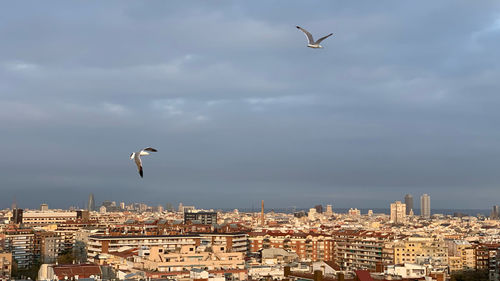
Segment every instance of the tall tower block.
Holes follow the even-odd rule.
[[[261,225],[263,226],[265,224],[264,211],[264,200],[262,200],[261,205]]]

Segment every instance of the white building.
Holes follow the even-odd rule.
[[[403,203],[399,201],[396,201],[390,205],[391,212],[390,213],[390,220],[394,223],[404,223],[406,220],[406,204]]]
[[[421,197],[421,216],[424,218],[430,218],[431,214],[430,200],[430,196],[427,194],[423,194]]]

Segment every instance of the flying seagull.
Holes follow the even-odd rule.
[[[308,40],[308,44],[307,47],[314,48],[324,48],[320,44],[322,41],[332,35],[334,34],[332,33],[320,38],[316,41],[314,41],[312,34],[306,30],[298,26],[296,26],[296,28],[302,31],[306,36]]]
[[[143,177],[143,173],[142,162],[140,156],[149,155],[148,151],[153,152],[157,152],[157,150],[153,148],[149,147],[147,147],[137,152],[133,152],[130,156],[131,161],[133,159],[135,163],[137,166],[141,178]]]

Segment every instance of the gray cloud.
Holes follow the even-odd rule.
[[[339,207],[383,207],[407,194],[430,193],[436,208],[485,208],[498,203],[500,148],[498,144],[499,66],[500,5],[495,1],[453,1],[408,3],[393,1],[350,3],[316,1],[304,3],[286,1],[241,3],[149,1],[68,2],[60,1],[22,3],[16,0],[0,11],[0,128],[3,132],[0,143],[5,149],[0,164],[2,183],[0,206],[8,207],[15,196],[22,207],[33,207],[43,201],[55,206],[83,205],[89,193],[94,192],[98,200],[139,201],[154,203],[180,202],[206,207],[250,207],[264,198],[270,207],[307,206],[317,203],[331,203]],[[130,152],[149,145],[159,148],[159,153],[145,160],[145,178],[141,181],[128,157]],[[334,36],[324,42],[325,50],[306,49],[304,36],[293,27],[299,24],[319,35],[333,32]]]

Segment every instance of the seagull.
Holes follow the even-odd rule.
[[[137,152],[133,152],[130,156],[130,159],[135,161],[135,163],[137,166],[141,178],[143,177],[143,173],[142,162],[140,156],[149,155],[148,151],[153,152],[157,152],[157,150],[153,148],[149,147],[148,147]]]
[[[332,33],[331,33],[323,37],[322,37],[316,41],[314,41],[312,34],[306,30],[298,26],[296,26],[296,28],[302,31],[306,36],[308,40],[308,44],[307,47],[314,48],[324,48],[320,44],[322,41],[332,35],[334,34]]]

